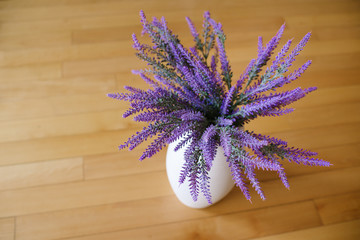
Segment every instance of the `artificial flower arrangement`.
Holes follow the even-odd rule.
[[[147,62],[149,69],[135,71],[151,88],[145,91],[126,85],[127,93],[108,94],[109,97],[130,102],[130,108],[123,114],[124,118],[137,114],[133,120],[141,122],[149,122],[148,126],[128,139],[119,149],[127,148],[131,150],[150,138],[157,137],[141,155],[140,160],[151,157],[168,144],[178,141],[175,151],[187,146],[184,156],[185,161],[179,177],[180,184],[188,178],[191,196],[195,202],[201,192],[211,204],[211,194],[209,188],[209,174],[218,146],[222,147],[235,184],[240,188],[246,199],[250,200],[248,186],[250,182],[262,199],[266,199],[255,175],[255,169],[276,171],[285,187],[289,186],[281,161],[285,159],[295,163],[316,166],[330,166],[328,162],[314,157],[317,153],[288,146],[286,141],[244,130],[245,124],[258,117],[279,116],[290,113],[295,109],[286,107],[314,91],[316,87],[303,89],[299,87],[289,91],[277,92],[270,92],[299,78],[312,62],[308,61],[299,68],[290,73],[286,74],[297,56],[309,40],[311,33],[307,34],[288,55],[292,40],[287,41],[269,66],[265,68],[279,42],[285,28],[285,24],[265,46],[259,36],[257,58],[251,61],[241,76],[234,80],[233,75],[225,49],[225,35],[221,25],[211,18],[209,12],[205,12],[202,33],[198,33],[190,18],[186,19],[195,42],[194,46],[187,49],[181,43],[178,37],[168,27],[164,18],[148,21],[141,10],[140,15],[143,28],[142,34],[146,34],[152,39],[152,45],[140,44],[135,34],[132,35],[137,57]]]

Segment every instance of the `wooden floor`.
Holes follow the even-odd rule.
[[[93,0],[2,0],[0,7],[0,240],[39,240],[62,239],[72,240],[135,239],[254,239],[269,240],[314,239],[319,240],[360,239],[360,16],[360,1],[356,0],[263,0],[251,1],[209,0],[205,1]],[[235,77],[241,73],[250,59],[256,56],[257,36],[262,35],[267,41],[285,21],[287,25],[283,41],[294,37],[295,43],[310,30],[314,36],[298,60],[300,64],[312,58],[312,68],[290,87],[318,86],[319,90],[294,105],[296,111],[287,117],[259,119],[246,126],[247,129],[285,139],[292,145],[318,151],[321,157],[334,165],[329,168],[314,168],[285,164],[291,187],[290,191],[285,189],[274,174],[258,173],[267,198],[264,202],[253,192],[253,204],[246,201],[239,190],[235,189],[221,202],[209,208],[201,210],[190,209],[180,204],[172,192],[165,171],[165,152],[141,163],[137,159],[144,147],[132,152],[117,150],[117,146],[142,126],[121,117],[128,105],[106,97],[106,93],[121,91],[124,85],[146,86],[138,77],[131,75],[130,71],[144,66],[134,55],[130,35],[141,31],[138,14],[142,8],[148,16],[166,17],[169,26],[182,38],[185,45],[189,46],[191,39],[184,16],[191,17],[199,29],[204,10],[210,10],[214,19],[222,22],[227,36],[227,48]]]

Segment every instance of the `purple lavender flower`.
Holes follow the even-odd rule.
[[[199,34],[196,29],[193,23],[190,18],[186,17],[186,20],[189,26],[191,33],[194,38],[195,42],[196,40],[199,36]]]
[[[140,160],[151,157],[168,144],[178,140],[176,151],[186,146],[184,157],[185,161],[179,177],[179,184],[184,183],[185,179],[189,179],[189,190],[195,202],[201,192],[211,204],[211,196],[209,182],[209,173],[219,145],[223,148],[234,181],[247,199],[251,199],[246,178],[261,198],[266,199],[255,174],[255,169],[276,171],[285,187],[290,188],[281,162],[285,159],[295,163],[313,166],[330,166],[330,163],[315,157],[316,153],[307,150],[290,147],[282,140],[244,130],[244,125],[256,117],[269,116],[278,116],[291,113],[294,109],[287,106],[314,91],[316,87],[304,89],[298,88],[284,92],[268,93],[299,78],[310,67],[311,61],[307,61],[298,69],[286,75],[298,54],[302,51],[312,34],[307,34],[288,55],[292,40],[288,41],[277,54],[270,66],[263,70],[278,44],[286,26],[282,25],[274,37],[264,45],[262,37],[258,38],[258,57],[252,60],[233,86],[231,67],[225,49],[225,35],[221,24],[212,19],[209,12],[204,12],[203,31],[198,32],[190,18],[186,18],[195,44],[187,49],[169,28],[164,18],[148,21],[143,11],[140,11],[140,20],[143,27],[142,34],[150,37],[153,46],[141,44],[135,34],[132,35],[134,49],[137,57],[147,62],[149,69],[134,70],[149,86],[148,91],[129,86],[125,86],[126,93],[112,93],[107,95],[115,99],[130,102],[130,108],[124,113],[124,117],[134,116],[135,121],[146,122],[150,124],[129,138],[119,149],[127,148],[131,150],[151,138],[156,138],[140,156]]]

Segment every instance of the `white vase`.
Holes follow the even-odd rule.
[[[185,205],[192,208],[205,208],[211,205],[206,199],[200,191],[197,201],[194,201],[190,195],[189,182],[187,179],[181,185],[179,182],[180,170],[181,172],[184,162],[185,164],[184,156],[184,152],[188,145],[187,145],[175,152],[174,149],[176,147],[180,140],[179,140],[169,144],[167,152],[166,161],[166,165],[167,175],[171,186],[177,198]],[[234,185],[232,178],[231,171],[229,167],[222,147],[218,147],[217,153],[214,160],[213,159],[213,164],[209,172],[210,182],[210,191],[212,199],[212,204],[213,204],[219,201],[223,198],[230,192]]]

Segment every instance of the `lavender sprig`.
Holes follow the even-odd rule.
[[[258,37],[258,56],[252,60],[233,86],[233,75],[230,63],[225,50],[225,36],[222,25],[211,18],[209,12],[204,13],[203,29],[201,33],[197,31],[195,25],[190,18],[186,18],[195,44],[189,48],[184,47],[178,37],[168,27],[164,18],[148,20],[143,11],[140,11],[140,20],[143,27],[142,34],[150,37],[152,45],[142,44],[133,33],[132,38],[136,56],[148,63],[149,69],[132,71],[137,74],[149,85],[148,91],[126,86],[127,93],[113,93],[107,95],[115,99],[130,102],[130,108],[124,113],[124,117],[134,116],[135,121],[146,122],[150,124],[128,139],[119,149],[127,148],[131,150],[151,138],[156,138],[140,156],[140,160],[151,157],[167,145],[179,139],[175,151],[186,146],[184,157],[185,161],[179,177],[179,183],[189,180],[189,190],[195,202],[201,192],[211,204],[211,194],[209,184],[209,175],[218,147],[222,147],[235,183],[242,191],[247,200],[251,200],[248,185],[244,179],[247,178],[252,186],[262,199],[266,198],[255,175],[255,169],[276,171],[285,187],[290,188],[281,162],[285,159],[295,163],[313,166],[330,166],[330,163],[315,157],[316,153],[307,150],[291,147],[282,140],[244,130],[244,125],[253,119],[264,116],[278,116],[290,113],[295,109],[286,107],[317,89],[313,87],[305,89],[297,88],[283,92],[267,93],[271,90],[275,90],[299,78],[312,62],[308,61],[298,69],[286,75],[298,55],[309,41],[311,35],[309,32],[288,55],[293,39],[286,42],[270,65],[263,71],[279,43],[285,28],[285,23],[270,41],[264,45],[262,37]]]

